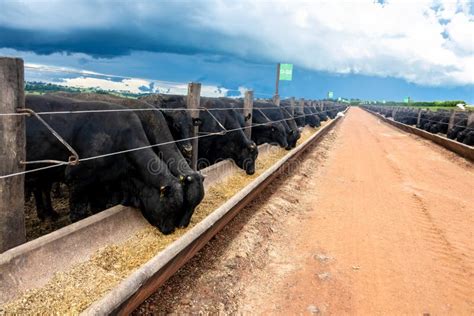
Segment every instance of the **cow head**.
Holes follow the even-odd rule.
[[[177,145],[179,149],[185,158],[191,158],[192,152],[192,144],[189,138],[193,136],[193,121],[188,111],[178,109],[186,109],[186,99],[182,96],[168,96],[160,99],[160,101],[154,104],[162,108],[162,112],[166,120],[174,139],[178,140]]]
[[[271,128],[271,143],[277,143],[280,147],[285,148],[288,146],[287,137],[286,132],[282,124],[276,123],[278,124],[274,124]]]
[[[165,235],[174,232],[179,212],[183,207],[183,190],[180,184],[172,179],[165,184],[158,187],[146,184],[135,177],[130,177],[127,186],[127,200],[126,205],[134,206],[140,209],[143,215],[150,223],[158,228]]]
[[[255,173],[255,162],[257,158],[258,154],[258,148],[255,142],[251,141],[247,142],[245,146],[239,151],[234,159],[236,163],[241,169],[245,170],[248,175],[251,175]]]
[[[202,200],[204,196],[204,188],[203,184],[204,178],[199,172],[194,172],[179,176],[179,179],[183,188],[184,199],[183,210],[176,219],[176,227],[187,227],[189,224],[192,216],[196,207]]]

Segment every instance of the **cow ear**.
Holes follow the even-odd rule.
[[[160,189],[160,196],[166,196],[170,193],[171,189],[171,187],[169,186],[161,186]]]

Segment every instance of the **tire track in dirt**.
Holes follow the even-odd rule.
[[[432,252],[434,256],[440,259],[439,266],[444,270],[449,278],[442,280],[441,285],[449,281],[454,281],[456,290],[453,294],[462,300],[471,301],[470,305],[474,307],[472,299],[473,275],[468,266],[472,266],[472,262],[465,262],[470,259],[462,255],[457,248],[453,246],[447,238],[445,232],[436,225],[426,204],[418,194],[413,193],[413,197],[417,206],[416,209],[420,211],[419,223],[424,231],[425,239],[429,245],[428,251]]]
[[[474,283],[472,257],[473,191],[473,165],[406,134],[390,126],[380,123],[373,117],[357,109],[352,109],[341,127],[339,144],[331,152],[324,172],[324,178],[305,194],[313,197],[312,211],[308,212],[308,221],[300,224],[299,231],[291,241],[295,243],[294,249],[280,250],[282,256],[291,258],[297,269],[278,282],[269,292],[275,293],[252,301],[252,295],[246,295],[247,311],[283,314],[316,311],[331,314],[421,314],[426,313],[468,315],[473,313]],[[332,259],[322,262],[311,258],[310,254],[326,254]],[[249,293],[259,293],[257,284]],[[298,253],[305,253],[304,258],[298,258]]]
[[[272,184],[259,199],[250,205],[157,293],[135,313],[156,314],[169,313],[184,314],[196,313],[303,314],[439,314],[474,315],[474,252],[473,245],[474,209],[474,169],[472,164],[432,144],[382,123],[369,114],[353,108],[339,126],[311,151],[294,171]]]

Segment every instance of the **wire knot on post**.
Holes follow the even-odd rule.
[[[79,156],[77,152],[73,148],[39,115],[31,109],[27,108],[17,108],[18,113],[25,113],[29,116],[33,116],[39,120],[52,134],[54,136],[69,150],[72,155],[68,157],[68,161],[54,160],[49,160],[27,161],[20,161],[20,164],[26,165],[27,164],[41,164],[45,163],[56,164],[65,164],[74,166],[79,164]]]

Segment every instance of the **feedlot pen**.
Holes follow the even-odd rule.
[[[305,156],[305,160],[292,174],[281,176],[253,203],[246,208],[190,262],[135,311],[136,315],[152,313],[194,313],[203,312],[293,314],[439,314],[472,315],[474,311],[474,169],[472,163],[420,137],[404,132],[357,108],[351,108],[345,119]]]

